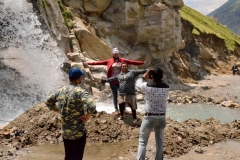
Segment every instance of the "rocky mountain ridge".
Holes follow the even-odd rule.
[[[239,31],[240,25],[240,0],[228,0],[228,1],[218,8],[212,12],[207,15],[208,17],[212,17],[216,18],[219,22],[225,25],[237,34],[240,35],[240,29]]]

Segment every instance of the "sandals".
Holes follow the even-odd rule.
[[[113,112],[114,115],[120,115],[120,112],[118,111]]]

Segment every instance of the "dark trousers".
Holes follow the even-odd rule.
[[[124,102],[120,104],[119,103],[119,107],[121,116],[125,115],[124,114],[125,108],[125,104],[127,103]],[[136,119],[136,109],[132,109],[132,107],[129,103],[128,105],[130,106],[132,113],[133,119]]]
[[[86,134],[84,134],[81,138],[77,140],[73,140],[63,139],[65,151],[65,160],[82,160],[83,158],[84,150],[86,142]]]
[[[116,111],[120,110],[118,108],[118,92],[119,84],[111,84],[110,82],[110,86],[112,93],[113,100],[115,111]]]

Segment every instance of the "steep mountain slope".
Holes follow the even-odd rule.
[[[220,39],[224,40],[226,45],[229,50],[234,50],[235,48],[235,43],[240,44],[240,41],[239,37],[226,27],[219,23],[213,19],[209,18],[194,10],[186,6],[181,10],[181,18],[191,23],[194,27],[192,33],[197,36],[198,36],[202,33],[210,35],[214,35]]]
[[[199,79],[203,78],[207,74],[231,74],[231,66],[237,63],[240,55],[240,40],[239,36],[235,34],[229,29],[215,20],[207,17],[196,11],[186,6],[184,6],[180,11],[181,15],[182,27],[182,31],[183,47],[178,49],[180,50],[171,58],[175,61],[173,65],[181,62],[183,65],[174,66],[175,72],[180,80],[187,82],[192,78],[195,79]]]
[[[228,0],[227,2],[220,7],[214,11],[208,14],[209,17],[213,16],[221,23],[225,25],[237,34],[240,35],[240,4],[240,0]]]

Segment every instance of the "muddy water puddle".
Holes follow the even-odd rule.
[[[130,141],[128,142],[104,144],[87,144],[85,149],[84,156],[83,160],[104,160],[118,158],[122,156],[129,156],[134,157],[137,155],[126,155],[129,154],[125,151],[131,146],[137,146],[138,141]],[[15,160],[59,160],[64,159],[64,148],[63,144],[54,145],[52,144],[43,144],[45,145],[40,145],[29,148],[30,153],[26,152],[24,156],[18,158]]]
[[[187,154],[174,158],[164,158],[164,160],[240,160],[240,140],[236,141],[230,141],[218,143],[208,147],[199,147],[197,146],[194,148]],[[137,146],[137,142],[129,141],[129,142],[110,144],[92,144],[94,145],[87,144],[84,155],[84,160],[115,160],[124,159],[121,157],[128,157],[132,159],[135,159],[137,153],[126,153],[127,149],[131,146]],[[26,152],[24,156],[16,159],[17,160],[59,160],[64,159],[64,151],[63,144],[56,145],[46,144],[44,145],[35,146],[29,149],[30,153]],[[147,148],[154,148],[155,143],[154,142],[154,137],[152,133]],[[154,154],[149,155],[147,152],[148,157],[152,160],[154,159]],[[199,149],[203,151],[203,153],[198,153]]]

